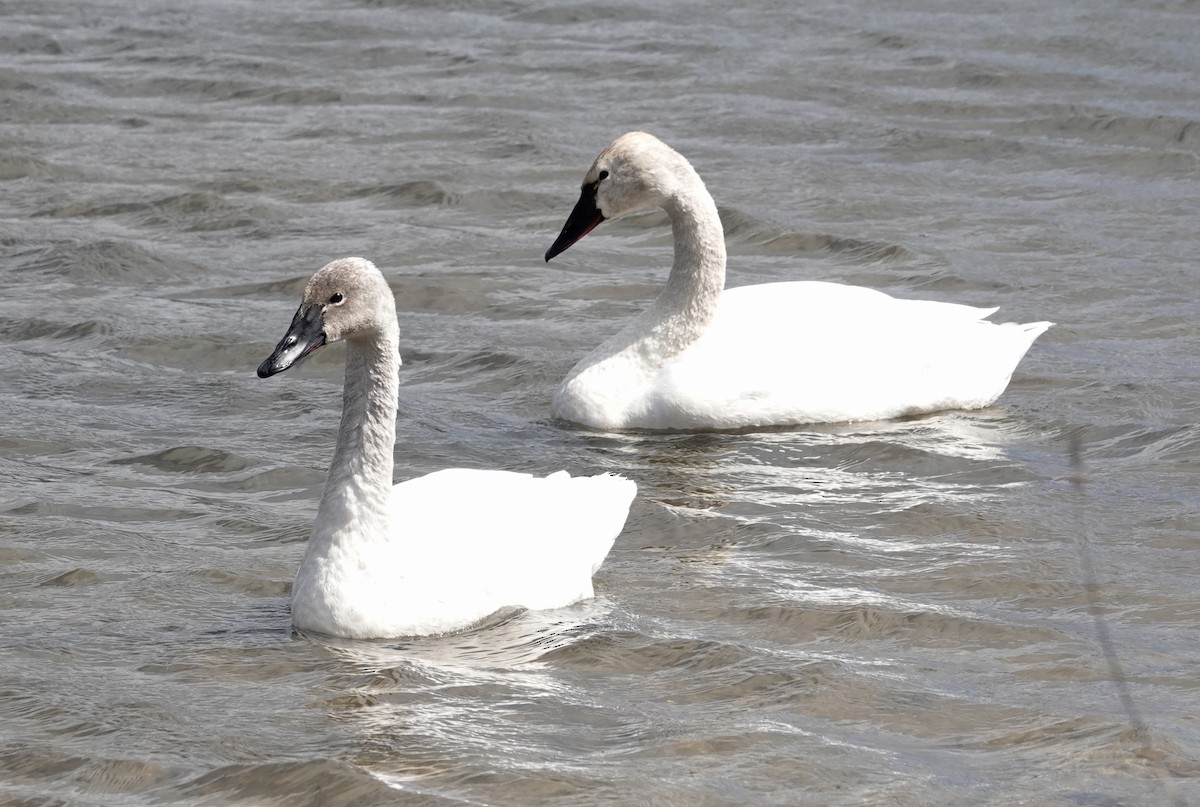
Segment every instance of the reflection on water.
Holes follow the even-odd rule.
[[[469,629],[442,637],[414,637],[401,640],[349,641],[314,635],[306,638],[327,649],[348,665],[364,671],[376,671],[398,667],[416,667],[446,671],[453,677],[476,676],[482,681],[494,674],[503,677],[513,670],[529,671],[541,668],[540,659],[546,654],[568,647],[590,635],[597,625],[605,622],[610,608],[603,597],[597,597],[566,608],[541,611],[506,609],[495,614]]]
[[[1009,486],[1029,481],[1031,476],[1005,455],[1004,442],[1024,437],[999,409],[976,413],[947,413],[902,421],[862,424],[828,425],[747,433],[610,435],[589,438],[594,448],[620,460],[618,464],[666,495],[658,501],[673,508],[700,513],[717,513],[752,522],[755,513],[775,513],[781,505],[794,510],[813,503],[859,506],[868,501],[897,511],[929,501],[956,500],[968,507],[971,498],[990,495]]]

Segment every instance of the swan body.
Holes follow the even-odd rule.
[[[948,409],[977,409],[991,404],[1004,391],[1018,362],[1049,322],[995,324],[984,319],[998,310],[933,301],[898,299],[873,289],[816,281],[780,282],[724,289],[726,261],[724,236],[716,205],[688,160],[650,134],[631,131],[603,150],[585,176],[581,197],[546,257],[547,261],[571,246],[604,220],[651,206],[664,207],[672,224],[675,258],[665,288],[647,310],[578,363],[567,375],[552,399],[555,417],[597,429],[714,430],[824,422],[878,420]]]
[[[620,476],[571,477],[563,470],[543,478],[500,470],[448,469],[392,485],[399,360],[395,299],[379,270],[362,258],[345,258],[328,264],[312,277],[288,332],[258,369],[260,378],[284,371],[328,342],[347,341],[343,412],[334,454],[312,532],[292,588],[292,623],[298,629],[351,638],[381,638],[445,633],[466,627],[507,606],[541,609],[560,607],[593,596],[592,578],[624,525],[637,486]]]

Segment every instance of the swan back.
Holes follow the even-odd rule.
[[[629,479],[609,474],[573,478],[563,470],[544,477],[506,471],[455,468],[443,470],[396,485],[392,493],[393,530],[411,535],[441,535],[437,541],[407,541],[396,548],[407,557],[396,566],[423,570],[417,586],[433,590],[452,588],[473,593],[475,600],[463,604],[481,611],[468,617],[476,620],[495,610],[497,603],[536,609],[557,607],[593,596],[592,576],[600,567],[621,530],[637,489]],[[471,556],[470,564],[460,562],[465,553]],[[454,525],[453,532],[444,529],[448,522]]]

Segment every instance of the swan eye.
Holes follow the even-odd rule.
[[[601,181],[609,177],[609,173],[606,169],[599,172],[597,181]]]
[[[329,299],[329,304],[336,304],[340,303],[344,300],[344,296],[341,292],[337,292],[332,295]]]

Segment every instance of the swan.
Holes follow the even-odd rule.
[[[599,430],[716,430],[823,422],[872,421],[949,409],[977,409],[991,404],[1004,391],[1019,360],[1051,322],[997,324],[983,320],[997,310],[942,302],[898,299],[869,288],[814,281],[780,282],[725,289],[726,249],[717,206],[687,159],[651,134],[630,131],[603,149],[584,177],[581,196],[545,257],[549,262],[605,220],[653,206],[663,207],[671,220],[675,258],[664,289],[646,310],[574,366],[555,393],[551,410],[557,418]]]
[[[283,372],[326,344],[342,340],[347,344],[342,416],[335,449],[314,524],[292,588],[292,624],[301,630],[357,639],[440,634],[464,628],[509,605],[540,609],[557,608],[593,596],[592,575],[599,568],[624,524],[637,488],[632,481],[612,474],[573,478],[562,470],[543,478],[501,470],[448,469],[392,485],[399,359],[395,299],[383,275],[369,260],[343,257],[313,274],[286,334],[256,372],[261,379]]]

